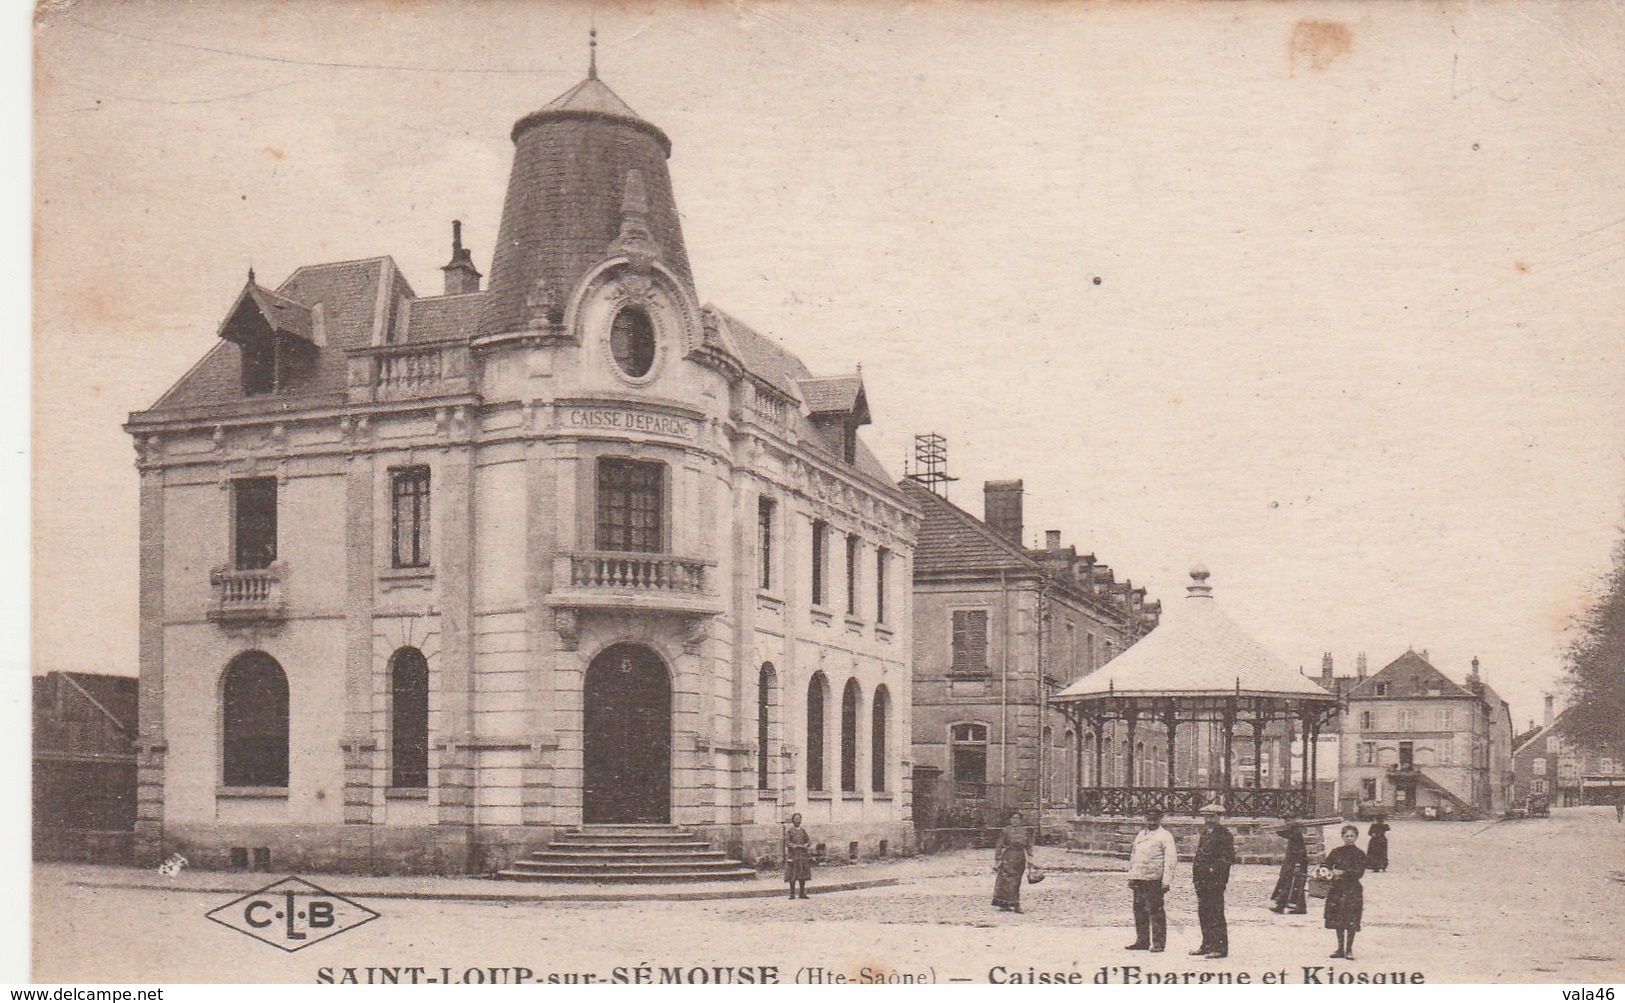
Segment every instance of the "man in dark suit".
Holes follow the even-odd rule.
[[[1202,808],[1204,823],[1193,861],[1193,878],[1198,905],[1198,917],[1202,932],[1202,945],[1189,953],[1212,959],[1228,957],[1228,938],[1224,899],[1231,865],[1236,861],[1233,836],[1221,823],[1224,807],[1216,802]]]

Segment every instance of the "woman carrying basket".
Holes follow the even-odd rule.
[[[1032,841],[1019,811],[1011,811],[1007,817],[1005,826],[1000,832],[995,848],[995,861],[994,872],[996,876],[992,904],[1000,909],[1021,913],[1020,896],[1022,880],[1028,868]]]
[[[1344,844],[1332,850],[1320,867],[1329,874],[1331,884],[1325,899],[1325,927],[1337,931],[1338,949],[1329,957],[1354,960],[1353,948],[1356,934],[1361,928],[1363,909],[1363,887],[1359,880],[1367,868],[1366,854],[1356,846],[1360,830],[1355,825],[1346,825],[1340,830]]]

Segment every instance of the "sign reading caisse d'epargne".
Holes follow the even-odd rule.
[[[379,917],[379,913],[344,897],[330,892],[298,877],[290,876],[234,900],[207,913],[208,919],[288,952],[293,952],[357,927]]]

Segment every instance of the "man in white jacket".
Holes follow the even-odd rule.
[[[1172,883],[1178,855],[1177,845],[1172,834],[1162,826],[1163,813],[1155,808],[1147,811],[1145,828],[1136,834],[1132,849],[1128,871],[1129,884],[1132,892],[1136,939],[1126,949],[1159,952],[1165,949],[1166,933],[1165,895]]]

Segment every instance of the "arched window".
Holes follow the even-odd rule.
[[[424,788],[428,786],[428,741],[429,671],[425,656],[416,647],[402,647],[391,657],[391,786],[398,788]]]
[[[975,723],[951,724],[950,731],[950,760],[955,801],[980,800],[987,796],[987,769],[988,729],[985,724]]]
[[[763,663],[759,671],[757,710],[757,790],[766,792],[771,786],[770,748],[772,737],[771,718],[775,677],[775,671],[771,663]]]
[[[843,691],[841,718],[841,791],[846,792],[856,792],[858,788],[857,761],[860,689],[856,679],[849,679]]]
[[[807,720],[806,763],[807,787],[809,791],[826,791],[825,772],[825,716],[828,687],[822,672],[814,674],[808,686],[807,701]]]
[[[880,685],[875,690],[872,703],[871,740],[871,789],[879,792],[888,790],[887,751],[887,734],[889,711],[889,693],[886,686]]]
[[[287,787],[289,771],[289,693],[286,675],[276,660],[259,650],[237,655],[226,668],[222,684],[223,722],[223,785],[233,787]]]
[[[1040,777],[1040,807],[1049,802],[1054,795],[1055,750],[1053,748],[1053,732],[1051,726],[1045,725],[1041,732],[1041,741],[1042,771]]]
[[[1078,761],[1077,752],[1076,736],[1070,728],[1064,732],[1063,741],[1063,749],[1064,763],[1061,773],[1065,789],[1062,793],[1064,799],[1072,800],[1078,787],[1077,768]]]
[[[1144,786],[1147,773],[1146,746],[1141,742],[1136,744],[1134,752],[1134,775],[1130,782],[1130,786]]]

